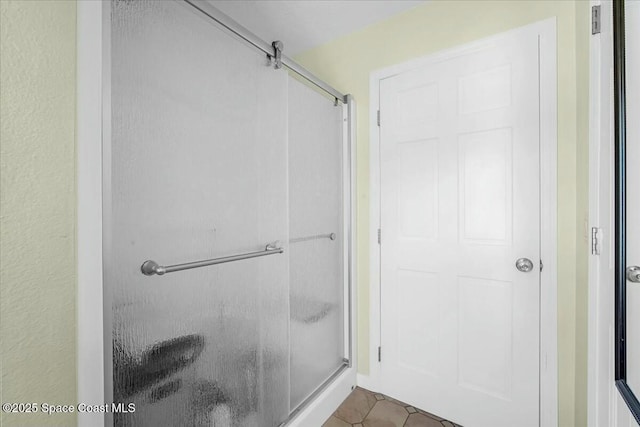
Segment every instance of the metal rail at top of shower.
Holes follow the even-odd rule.
[[[184,1],[245,41],[262,51],[270,57],[278,55],[281,63],[290,70],[299,75],[344,104],[348,102],[347,96],[338,91],[317,77],[287,56],[276,51],[273,45],[266,42],[256,35],[216,8],[205,0],[182,0]]]

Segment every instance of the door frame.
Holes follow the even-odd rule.
[[[613,41],[612,36],[612,2],[591,1],[591,6],[601,6],[601,32],[590,37],[589,129],[589,228],[596,229],[600,255],[589,254],[588,359],[588,427],[618,426],[619,418],[616,414],[619,409],[614,377],[613,346],[614,305],[613,292],[602,292],[604,284],[599,279],[599,274],[609,274],[613,284],[612,255],[613,241],[608,235],[613,228],[612,208],[604,208],[610,204],[613,176],[613,169],[603,170],[600,164],[602,156],[611,161],[613,142],[613,126],[610,120],[613,116],[612,72]],[[595,243],[592,235],[592,245]]]
[[[591,36],[590,43],[589,122],[589,227],[598,233],[592,238],[592,250],[589,256],[588,357],[588,427],[628,427],[636,423],[616,386],[614,342],[615,321],[614,279],[614,217],[613,213],[614,169],[613,147],[614,143],[613,45],[613,4],[611,0],[590,0],[591,7],[600,6],[601,25],[599,33]],[[598,250],[593,250],[594,243]]]
[[[380,366],[378,360],[378,349],[381,344],[381,306],[380,247],[378,241],[378,231],[380,227],[380,139],[377,112],[379,108],[380,81],[402,73],[484,49],[500,39],[524,32],[537,34],[540,42],[540,180],[541,258],[544,264],[540,279],[540,427],[558,427],[558,355],[557,332],[557,96],[556,17],[547,19],[462,45],[457,46],[386,68],[372,72],[370,78],[369,128],[370,140],[370,223],[369,227],[370,271],[369,362],[369,375],[358,375],[358,384],[381,392]]]
[[[103,266],[103,106],[107,92],[104,86],[109,80],[109,63],[103,56],[108,50],[105,44],[108,39],[103,17],[109,15],[109,2],[98,2],[87,0],[79,0],[77,4],[76,24],[77,66],[77,90],[76,94],[77,112],[76,120],[77,170],[77,296],[76,304],[77,340],[76,354],[77,390],[78,401],[90,404],[105,404],[110,383],[106,380],[105,369],[104,315]],[[97,412],[78,412],[77,425],[81,427],[105,425],[105,415]]]

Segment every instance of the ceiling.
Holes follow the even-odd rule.
[[[302,52],[363,28],[424,3],[425,0],[316,0],[209,0],[210,3],[258,36],[268,42],[280,39],[284,44],[284,54],[290,57]]]

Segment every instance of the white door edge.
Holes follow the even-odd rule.
[[[380,226],[380,143],[377,112],[379,107],[379,85],[381,80],[417,68],[479,50],[495,40],[523,32],[533,32],[538,34],[540,42],[540,106],[541,218],[541,258],[545,264],[541,275],[540,316],[540,427],[558,427],[557,290],[557,102],[556,17],[548,19],[469,43],[451,48],[372,72],[370,76],[369,132],[370,136],[370,223],[369,236],[370,262],[369,375],[358,375],[358,384],[379,391],[381,387],[378,349],[381,344],[380,277],[380,247],[378,243],[378,230]]]

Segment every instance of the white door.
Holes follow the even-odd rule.
[[[540,243],[538,34],[527,30],[508,33],[481,50],[460,49],[458,55],[380,81],[381,234],[381,383],[383,392],[468,427],[523,427],[539,425],[539,321]],[[516,269],[516,259],[529,259],[533,267],[527,273]]]

